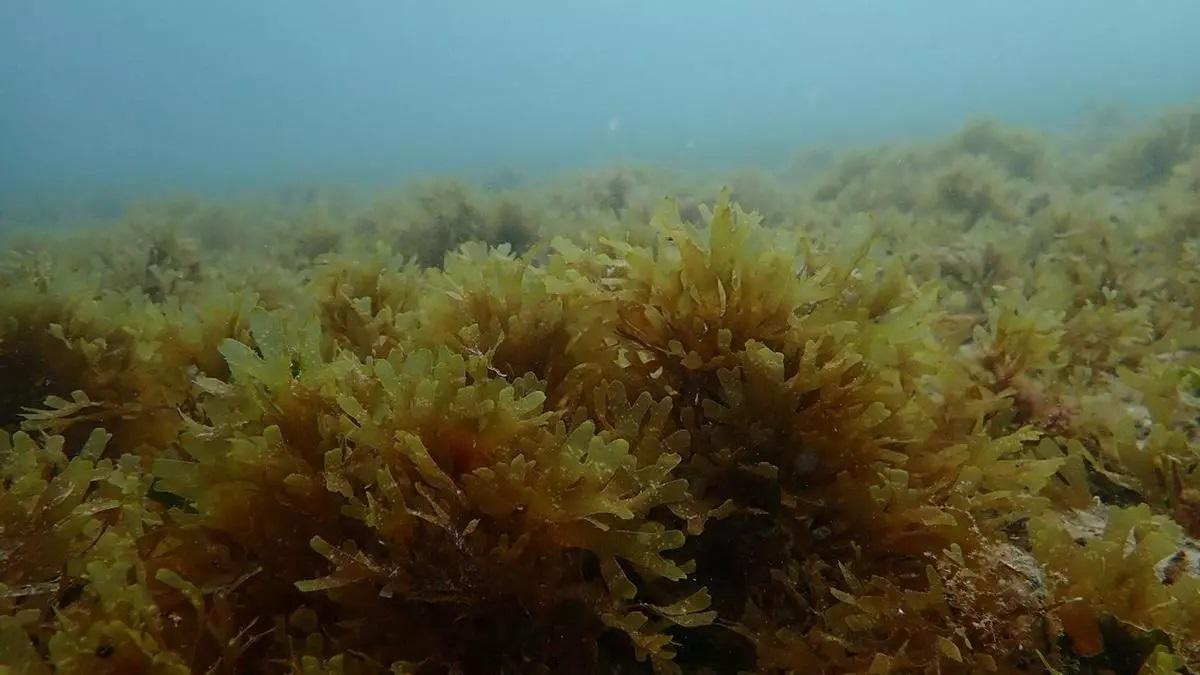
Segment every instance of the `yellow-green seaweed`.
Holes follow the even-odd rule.
[[[427,184],[361,207],[335,194],[254,205],[181,200],[133,208],[122,223],[43,239],[13,238],[0,266],[0,668],[13,673],[1168,673],[1200,668],[1200,467],[1195,423],[1200,392],[1199,168],[1191,111],[1177,112],[1092,156],[992,122],[974,122],[944,141],[851,153],[810,181],[740,172],[723,193],[707,181],[624,167],[540,186],[476,189],[451,180]]]

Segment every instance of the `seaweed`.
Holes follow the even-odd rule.
[[[1126,139],[1122,139],[1109,150],[1096,171],[1098,179],[1110,184],[1141,188],[1149,187],[1163,182],[1171,177],[1174,167],[1187,160],[1191,152],[1200,142],[1200,112],[1187,108],[1164,113],[1151,125]]]
[[[1200,424],[1200,331],[1195,148],[1182,134],[1192,110],[1112,144],[1101,167],[1044,137],[976,121],[944,140],[850,153],[820,176],[738,172],[720,192],[708,180],[622,166],[543,185],[525,182],[479,191],[457,180],[436,181],[361,202],[307,190],[261,203],[168,202],[129,208],[121,222],[12,246],[0,268],[0,667],[26,673],[739,673],[1175,672],[1200,669]]]

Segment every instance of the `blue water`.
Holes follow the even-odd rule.
[[[4,0],[0,7],[0,196],[76,190],[227,190],[300,181],[387,181],[416,172],[476,172],[498,167],[545,170],[623,160],[693,165],[725,161],[768,161],[788,149],[810,144],[869,142],[898,135],[939,133],[976,114],[1045,127],[1066,127],[1091,103],[1113,101],[1136,111],[1192,100],[1200,93],[1200,2],[970,1],[671,2],[663,1],[316,1]]]

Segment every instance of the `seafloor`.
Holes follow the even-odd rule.
[[[169,200],[128,209],[119,222],[5,235],[0,277],[0,673],[1174,673],[1200,670],[1200,454],[1200,108],[1168,111],[1155,122],[1051,138],[978,121],[941,140],[850,152],[804,154],[784,170],[712,177],[622,167],[526,183],[511,174],[477,187],[449,180],[424,183],[365,202],[323,189],[252,201]]]

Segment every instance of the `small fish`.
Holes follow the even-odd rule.
[[[1182,548],[1175,553],[1159,562],[1154,568],[1161,582],[1165,585],[1172,585],[1179,581],[1185,574],[1197,574],[1200,570],[1200,556],[1196,556],[1198,552]]]
[[[619,132],[621,128],[621,122],[619,117],[614,116],[610,118],[607,127],[609,132],[614,134]]]

